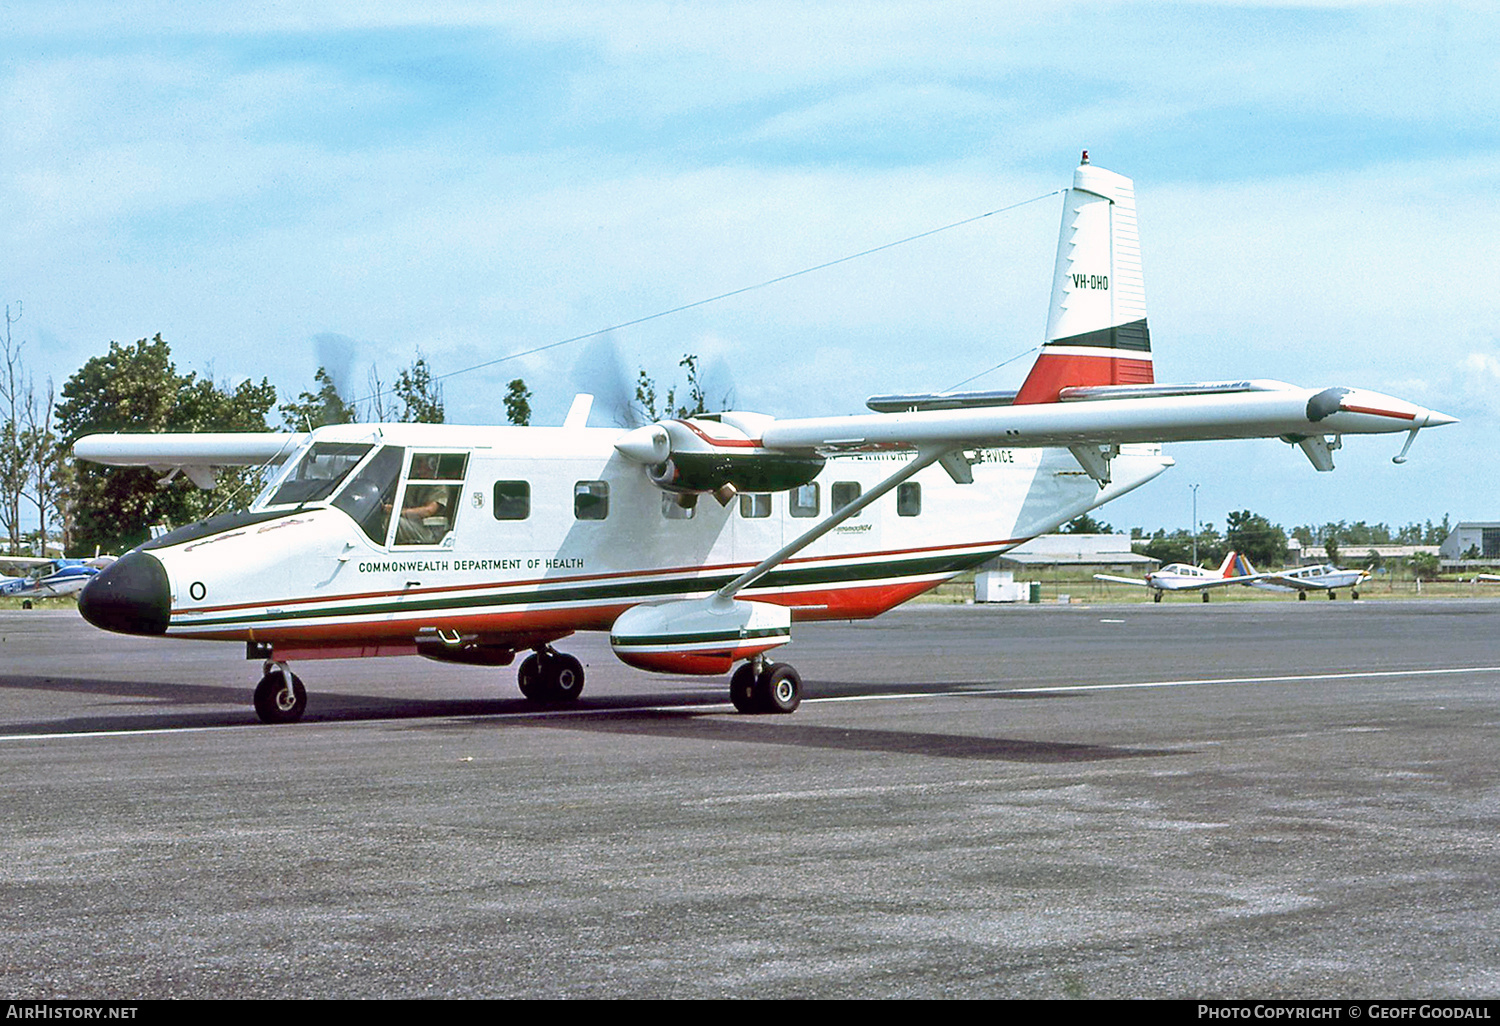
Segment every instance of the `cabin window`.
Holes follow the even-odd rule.
[[[309,502],[324,499],[334,491],[347,475],[372,449],[373,445],[358,443],[315,443],[284,478],[268,505]]]
[[[792,517],[806,518],[815,517],[819,514],[820,506],[819,485],[814,482],[796,488],[789,493],[789,511]]]
[[[767,493],[744,493],[739,496],[739,506],[740,514],[743,518],[752,519],[769,517],[771,513],[771,495]]]
[[[607,518],[609,503],[609,484],[604,481],[578,481],[574,487],[574,497],[575,519],[582,520],[603,520]]]
[[[416,452],[411,456],[406,489],[403,495],[395,540],[396,545],[433,545],[442,543],[452,530],[467,464],[467,453],[438,453]]]
[[[496,520],[526,520],[530,514],[531,492],[529,481],[497,481],[494,485],[492,510]]]
[[[837,513],[857,500],[860,496],[862,491],[861,486],[858,482],[836,482],[832,485],[830,494],[832,513]],[[854,513],[853,517],[858,517],[860,513]]]
[[[691,519],[695,516],[697,505],[697,495],[685,495],[663,492],[661,499],[662,516],[669,520],[686,520]],[[689,504],[684,506],[678,499],[688,500]]]
[[[404,449],[386,445],[352,479],[332,504],[347,513],[375,543],[384,545],[403,460]]]
[[[906,482],[898,485],[896,503],[898,516],[911,517],[920,515],[922,507],[921,484],[916,482]]]

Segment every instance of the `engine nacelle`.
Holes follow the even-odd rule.
[[[770,603],[708,598],[633,606],[620,615],[611,628],[610,643],[617,657],[632,667],[662,673],[711,675],[726,673],[734,663],[791,641],[791,609]]]
[[[726,413],[715,419],[696,418],[658,422],[629,432],[616,443],[616,449],[626,457],[645,465],[650,482],[666,491],[681,494],[744,492],[770,492],[791,490],[813,481],[824,467],[824,458],[812,451],[769,450],[758,441],[758,426],[773,419],[758,414]]]

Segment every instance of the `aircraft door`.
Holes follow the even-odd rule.
[[[434,546],[451,547],[467,469],[468,453],[441,453],[414,451],[411,457],[399,514],[396,520],[394,542],[395,547],[418,546]]]

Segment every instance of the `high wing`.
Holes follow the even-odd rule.
[[[212,488],[214,483],[214,468],[236,466],[264,466],[280,464],[308,438],[306,434],[260,432],[168,433],[157,434],[123,433],[89,435],[74,444],[74,455],[84,460],[114,466],[146,466],[172,476],[182,472],[201,488]]]

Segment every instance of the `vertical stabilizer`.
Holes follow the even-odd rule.
[[[1086,151],[1065,198],[1045,345],[1015,401],[1019,404],[1057,401],[1059,391],[1068,386],[1152,383],[1153,374],[1133,182],[1125,177],[1089,164]]]

